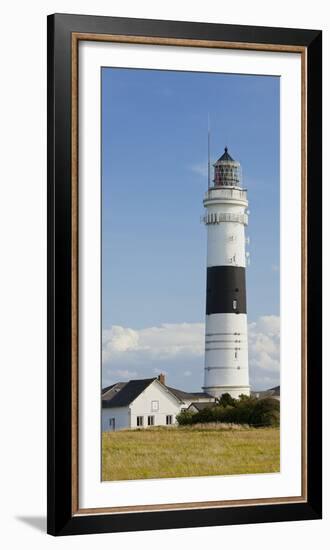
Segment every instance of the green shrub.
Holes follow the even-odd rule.
[[[221,399],[216,402],[213,407],[207,408],[195,413],[184,409],[176,418],[179,425],[187,425],[211,423],[219,423],[246,424],[257,427],[265,426],[266,427],[272,426],[276,427],[280,425],[280,402],[272,398],[267,398],[259,400],[253,397],[244,396],[240,396],[239,400],[232,399],[231,404],[226,396],[222,404],[220,403]],[[230,394],[223,394],[228,396]]]
[[[252,411],[249,423],[254,426],[280,426],[280,403],[278,400],[271,398],[266,398],[257,401]]]
[[[217,401],[218,404],[224,407],[231,406],[235,406],[237,402],[237,400],[232,397],[229,393],[225,393],[221,395],[221,396]]]
[[[218,423],[245,424],[257,427],[266,426],[272,426],[276,427],[280,425],[280,404],[278,400],[272,398],[268,398],[259,400],[253,397],[244,396],[240,396],[239,400],[233,399],[230,405],[228,397],[226,397],[223,404],[220,404],[221,399],[215,403],[213,407],[203,409],[202,411],[194,413],[191,411],[185,410],[178,414],[176,418],[179,425],[187,425],[211,423]]]
[[[196,414],[192,412],[187,410],[182,410],[176,417],[176,419],[179,425],[191,425],[193,422],[193,418],[195,415]]]
[[[193,419],[193,423],[200,422],[202,423],[207,422],[212,422],[214,421],[214,417],[213,408],[205,408],[195,414]]]

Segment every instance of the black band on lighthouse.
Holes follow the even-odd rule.
[[[246,296],[245,271],[245,267],[223,266],[207,267],[207,282],[206,305],[206,314],[233,313],[239,313],[246,314]]]

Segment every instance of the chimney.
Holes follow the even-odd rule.
[[[161,384],[165,385],[165,374],[161,373],[158,375],[158,379]]]

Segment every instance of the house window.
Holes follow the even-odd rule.
[[[150,415],[152,416],[148,416],[148,426],[153,426],[154,424],[154,416]]]
[[[143,425],[143,416],[137,416],[137,427],[142,427]]]
[[[173,418],[172,415],[166,415],[166,425],[172,425]]]
[[[159,410],[159,401],[158,401],[155,400],[151,402],[151,409],[154,413],[155,412]]]

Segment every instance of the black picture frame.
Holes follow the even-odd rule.
[[[321,231],[322,123],[321,89],[322,85],[322,33],[318,30],[311,30],[200,23],[61,14],[55,14],[48,17],[48,295],[48,500],[48,533],[52,535],[64,535],[252,523],[318,519],[322,516],[322,441],[322,412],[321,334],[322,312],[321,307],[322,289],[321,261],[322,239]],[[72,386],[72,282],[73,276],[72,251],[72,33],[103,35],[119,35],[249,44],[287,46],[300,46],[306,51],[306,167],[307,173],[306,214],[307,218],[306,233],[306,320],[307,369],[306,410],[307,461],[306,470],[306,502],[295,502],[186,509],[90,514],[73,513],[72,448],[73,443],[72,420],[73,409]]]

